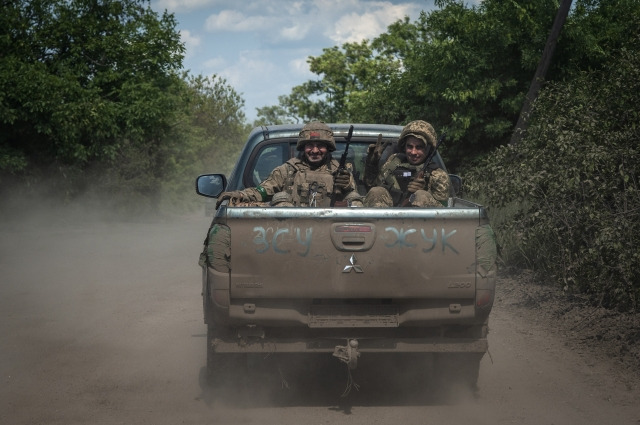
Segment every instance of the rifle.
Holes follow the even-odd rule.
[[[349,129],[348,134],[346,137],[346,142],[345,149],[341,157],[338,168],[334,177],[334,186],[333,195],[330,203],[330,207],[334,207],[336,203],[336,199],[339,194],[341,194],[341,190],[335,187],[335,180],[337,176],[340,172],[346,168],[346,161],[349,147],[353,132],[355,126],[351,125]]]
[[[429,165],[433,159],[439,147],[444,141],[446,137],[446,133],[443,132],[440,137],[436,144],[435,148],[430,152],[425,161],[423,166],[413,180],[415,181],[421,179],[423,179],[427,171]],[[408,206],[410,199],[410,195],[407,193],[405,197],[401,203],[402,208]]]

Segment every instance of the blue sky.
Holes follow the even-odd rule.
[[[175,14],[182,39],[187,49],[184,65],[192,74],[217,75],[224,78],[245,100],[245,113],[250,123],[256,118],[256,107],[278,104],[278,96],[289,94],[293,87],[317,76],[308,70],[307,57],[323,54],[321,49],[373,38],[386,31],[388,25],[408,15],[412,21],[417,19],[421,11],[434,9],[433,0],[390,0],[384,1],[350,0],[152,0],[151,6],[159,13],[166,10]]]

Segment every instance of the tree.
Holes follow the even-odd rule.
[[[335,47],[323,49],[323,54],[317,57],[309,57],[308,62],[312,72],[322,77],[318,80],[311,80],[293,88],[289,95],[279,97],[279,105],[278,110],[282,116],[286,116],[295,121],[308,121],[314,119],[320,119],[330,122],[352,121],[356,120],[362,106],[359,101],[367,91],[375,85],[380,84],[386,80],[384,76],[398,69],[399,63],[393,59],[391,54],[384,54],[373,49],[367,40],[357,43],[344,43],[341,48]],[[266,108],[264,112],[270,111]]]
[[[282,105],[286,103],[284,96],[279,96],[280,105],[266,106],[261,108],[257,108],[258,118],[253,122],[253,127],[264,125],[272,125],[296,123],[299,120],[295,117],[291,117],[289,113]]]
[[[184,209],[197,201],[193,196],[193,180],[198,174],[212,172],[229,173],[243,145],[249,131],[243,111],[244,101],[224,79],[216,75],[208,77],[184,74],[180,96],[181,102],[176,110],[175,123],[163,137],[155,153],[161,161],[161,177],[156,178],[145,172],[132,172],[131,176],[141,182],[149,180],[158,182],[157,192],[161,197],[161,207],[173,207]],[[113,180],[114,189],[122,191],[122,177]],[[121,161],[127,162],[138,156],[123,152]]]
[[[0,63],[0,165],[4,172],[31,172],[52,163],[83,169],[93,162],[115,160],[122,151],[132,148],[141,152],[154,152],[166,131],[171,125],[181,86],[178,71],[181,67],[184,50],[173,15],[165,13],[160,17],[142,0],[27,0],[4,2],[3,15],[0,19],[0,48],[3,53]],[[150,159],[149,169],[157,169],[161,158]]]
[[[229,173],[250,129],[245,123],[245,116],[242,110],[244,106],[244,101],[240,96],[227,82],[224,78],[214,75],[212,77],[192,76],[187,79],[189,96],[187,104],[189,116],[184,130],[193,132],[194,139],[199,141],[196,145],[199,150],[194,158],[188,158],[196,164],[202,173],[213,169],[225,173]]]
[[[391,25],[386,32],[371,42],[348,43],[339,48],[325,49],[320,57],[309,59],[310,69],[322,78],[296,87],[282,106],[307,118],[312,113],[322,113],[322,118],[333,120],[367,121],[402,124],[414,119],[425,119],[441,131],[446,129],[450,141],[445,148],[450,164],[454,170],[463,158],[483,152],[506,141],[515,122],[531,73],[535,68],[556,10],[554,0],[531,2],[523,0],[508,2],[486,0],[479,6],[467,7],[462,1],[440,0],[435,3],[441,8],[430,13],[424,13],[413,23],[406,18]]]
[[[640,294],[640,254],[637,249],[640,238],[640,119],[636,106],[640,100],[640,38],[637,30],[628,46],[609,54],[608,64],[601,70],[584,73],[572,81],[548,84],[534,104],[529,129],[520,143],[498,148],[476,168],[467,173],[467,187],[471,194],[494,208],[493,224],[502,248],[502,256],[508,265],[529,267],[546,279],[553,278],[565,289],[589,294],[597,305],[637,311]]]
[[[555,19],[537,69],[530,86],[527,94],[525,97],[523,106],[514,130],[511,137],[510,144],[518,143],[523,132],[526,131],[526,126],[532,104],[541,88],[553,56],[558,38],[572,4],[572,0],[562,0],[562,2]]]
[[[522,1],[502,2],[489,0],[470,8],[458,1],[437,1],[439,9],[428,14],[423,13],[415,25],[418,41],[409,44],[403,55],[403,72],[373,92],[368,103],[371,107],[369,115],[373,119],[380,113],[384,118],[399,122],[422,118],[432,123],[439,131],[446,130],[449,142],[444,148],[450,168],[456,169],[465,161],[507,141],[516,119],[532,71],[535,67],[556,10],[554,0],[535,2]],[[382,109],[390,102],[391,108]]]
[[[577,0],[569,19],[563,29],[562,42],[558,44],[556,58],[567,58],[561,61],[558,66],[563,75],[579,76],[583,72],[602,69],[609,66],[612,53],[617,52],[637,36],[640,25],[640,3],[636,0]]]
[[[376,122],[400,125],[415,119],[423,119],[433,124],[438,132],[447,131],[448,141],[442,150],[449,168],[457,171],[510,140],[527,92],[542,54],[558,8],[558,0],[516,1],[486,0],[471,8],[462,0],[436,0],[437,10],[422,14],[418,20],[411,22],[406,18],[389,26],[386,32],[370,42],[347,43],[340,47],[324,49],[321,56],[309,58],[310,69],[319,77],[294,87],[291,94],[280,99],[280,107],[292,116],[304,119],[319,118],[329,121]],[[636,33],[640,23],[640,3],[636,0],[577,0],[558,41],[556,52],[546,74],[546,82],[570,81],[586,70],[603,68],[609,59],[609,52],[617,50]]]

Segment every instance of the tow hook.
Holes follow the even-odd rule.
[[[336,357],[341,361],[347,364],[349,369],[352,370],[356,369],[357,365],[358,357],[360,356],[360,352],[358,350],[359,342],[355,339],[348,339],[346,346],[335,346],[333,356]]]

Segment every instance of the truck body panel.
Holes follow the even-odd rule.
[[[462,243],[474,238],[475,226],[468,226],[464,213],[455,218],[439,219],[437,211],[425,209],[407,219],[392,215],[385,217],[362,217],[363,209],[355,217],[331,215],[331,210],[299,208],[301,214],[279,214],[281,218],[270,218],[270,211],[252,211],[246,214],[233,207],[233,217],[227,216],[227,223],[233,230],[231,241],[232,260],[231,271],[231,298],[389,298],[389,282],[394,282],[393,298],[475,298],[475,244]],[[462,265],[458,273],[452,274],[448,262],[456,262]],[[283,278],[283,274],[296,271],[294,277]],[[398,265],[398,258],[402,258],[402,265]]]
[[[215,213],[200,260],[203,271],[204,316],[208,327],[208,358],[211,363],[221,354],[261,352],[332,352],[344,361],[345,352],[351,363],[355,359],[349,344],[355,345],[357,354],[369,352],[394,353],[476,353],[471,362],[475,364],[487,350],[488,319],[494,299],[496,267],[496,246],[485,208],[452,194],[444,208],[274,207],[263,204],[234,206],[222,205]],[[257,185],[271,169],[295,155],[295,142],[301,126],[270,126],[253,130],[225,188],[229,191]],[[396,141],[403,127],[369,124],[355,125],[349,152],[349,165],[363,197],[367,192],[363,185],[364,161],[368,144],[375,142],[379,135]],[[334,132],[338,148],[333,157],[341,155],[344,145],[340,137],[346,135],[349,125],[330,124]],[[437,154],[435,160],[446,170]],[[226,177],[221,176],[215,181],[226,182]]]

